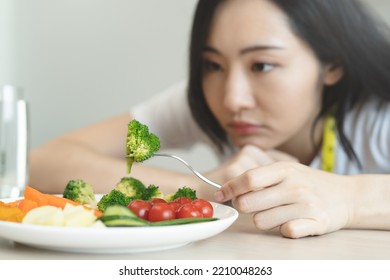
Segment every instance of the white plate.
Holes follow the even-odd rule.
[[[238,212],[233,208],[221,204],[213,203],[214,211],[214,217],[219,219],[209,222],[157,227],[114,227],[98,228],[70,228],[51,226],[28,225],[19,223],[0,221],[0,237],[31,246],[39,248],[69,252],[92,253],[129,253],[154,251],[174,248],[183,246],[189,243],[205,239],[216,235],[222,232],[230,226],[238,218]]]

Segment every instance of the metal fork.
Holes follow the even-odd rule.
[[[152,155],[154,156],[169,157],[175,159],[179,161],[185,165],[199,178],[205,182],[216,188],[221,188],[221,185],[218,184],[205,177],[184,160],[181,158],[175,155],[162,153],[156,153]]]

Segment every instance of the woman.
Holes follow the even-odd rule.
[[[240,212],[254,213],[254,223],[260,229],[265,230],[279,227],[282,235],[293,238],[322,234],[344,228],[365,228],[390,229],[390,176],[390,153],[389,144],[390,132],[389,81],[386,77],[390,67],[389,42],[384,31],[358,2],[353,0],[232,0],[220,1],[200,0],[195,15],[191,39],[190,72],[188,87],[188,105],[182,87],[169,92],[156,99],[133,108],[132,113],[63,137],[46,145],[32,155],[32,180],[36,179],[42,166],[51,166],[53,183],[65,180],[70,174],[88,179],[105,169],[106,180],[120,177],[123,169],[123,142],[126,124],[133,117],[147,124],[160,138],[165,147],[183,147],[203,141],[212,145],[221,156],[222,164],[205,175],[224,185],[214,196],[220,202],[231,200]],[[168,187],[174,181],[180,184],[194,185],[195,179],[190,176],[139,165],[132,170],[132,176]],[[70,160],[57,165],[48,161],[48,153],[55,152]],[[211,192],[196,182],[201,196],[208,196]],[[77,162],[71,158],[82,153]],[[54,178],[58,172],[64,178]]]

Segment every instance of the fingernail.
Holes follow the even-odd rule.
[[[218,190],[219,191],[216,191],[214,195],[216,200],[222,202],[224,199],[224,195],[222,191]]]

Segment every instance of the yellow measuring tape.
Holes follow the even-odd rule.
[[[323,141],[321,151],[322,160],[321,167],[323,171],[333,172],[335,163],[336,149],[337,140],[336,133],[336,124],[334,116],[331,112],[325,116],[324,124],[323,137]]]

